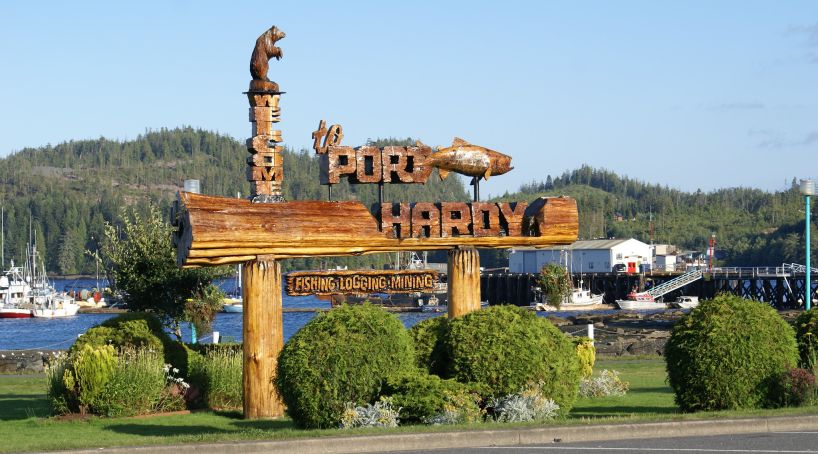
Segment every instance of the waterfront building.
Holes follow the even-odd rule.
[[[599,273],[616,272],[635,273],[646,270],[653,263],[651,246],[638,240],[632,238],[628,239],[615,239],[581,240],[569,245],[538,249],[527,247],[514,248],[510,250],[509,265],[509,273],[538,273],[544,264],[553,263],[565,265],[574,273]]]

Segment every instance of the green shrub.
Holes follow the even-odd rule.
[[[580,337],[578,336],[570,338],[573,344],[580,363],[580,370],[582,378],[589,378],[593,373],[593,367],[595,363],[595,349],[593,341],[587,337]]]
[[[784,372],[777,378],[773,386],[771,397],[770,405],[774,407],[795,407],[812,404],[815,400],[816,388],[816,377],[812,372],[806,369],[799,368],[795,368]]]
[[[480,396],[474,393],[465,385],[453,380],[444,380],[435,375],[430,375],[421,370],[415,373],[389,377],[384,385],[381,395],[390,397],[393,404],[401,409],[400,416],[402,422],[415,423],[423,423],[434,421],[443,415],[447,415],[447,423],[471,423],[480,421],[483,415],[480,405]]]
[[[71,412],[71,405],[69,401],[69,394],[65,384],[65,374],[68,367],[67,355],[63,353],[52,358],[46,368],[47,390],[47,397],[52,410],[52,414],[67,414]]]
[[[357,406],[375,402],[378,392],[387,375],[414,370],[414,353],[411,339],[407,331],[396,317],[377,307],[367,304],[355,306],[343,306],[317,316],[290,338],[279,356],[277,380],[278,388],[288,409],[288,413],[299,427],[310,428],[338,427],[347,403]]]
[[[800,367],[812,370],[814,375],[818,366],[818,308],[814,308],[807,311],[800,313],[795,322],[796,337],[800,359],[799,363]]]
[[[168,375],[171,371],[166,372],[163,358],[159,353],[145,349],[126,349],[120,352],[120,359],[109,380],[101,393],[95,412],[101,415],[113,417],[131,416],[184,409],[184,400],[175,383],[168,385]]]
[[[117,349],[146,349],[158,352],[164,357],[165,362],[180,370],[180,375],[184,377],[188,376],[188,365],[192,352],[180,342],[173,341],[163,329],[161,322],[152,314],[141,312],[132,312],[118,315],[86,331],[71,347],[68,352],[70,357],[87,345],[97,346],[110,345]]]
[[[541,383],[543,392],[560,406],[559,413],[563,415],[568,413],[576,400],[580,377],[580,366],[574,347],[568,337],[546,320],[516,306],[495,306],[450,320],[445,344],[450,356],[446,377],[465,383],[474,383],[483,388],[484,398],[501,397],[517,392],[533,383]]]
[[[446,365],[448,361],[446,353],[445,347],[442,341],[446,334],[448,318],[445,315],[424,320],[414,325],[409,331],[414,345],[417,367],[439,376],[445,373]]]
[[[237,349],[233,346],[241,344],[232,344],[233,347],[228,346],[224,348],[203,348],[204,354],[198,356],[197,360],[192,363],[190,373],[191,385],[195,386],[201,394],[202,401],[210,409],[241,409],[243,404],[243,385],[242,381],[243,365],[243,354],[241,348]]]
[[[63,378],[63,385],[66,392],[65,400],[69,409],[84,414],[88,412],[93,412],[100,403],[99,397],[103,394],[104,388],[111,379],[118,362],[116,352],[112,346],[106,345],[95,347],[87,344],[73,356],[69,367],[65,368]]]
[[[669,382],[675,393],[675,401],[683,411],[690,411],[756,408],[768,401],[772,385],[780,374],[795,366],[797,361],[797,350],[793,329],[768,305],[730,295],[720,295],[712,300],[703,302],[676,323],[666,346],[665,356]]]

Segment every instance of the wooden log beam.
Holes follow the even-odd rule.
[[[360,202],[348,201],[335,202],[313,201],[299,201],[270,204],[255,204],[246,200],[202,195],[183,192],[179,194],[181,210],[178,219],[178,229],[175,240],[177,245],[177,263],[182,266],[201,266],[240,263],[261,255],[273,258],[355,255],[392,251],[443,250],[464,246],[483,248],[540,247],[572,243],[577,239],[578,218],[575,200],[567,197],[541,198],[529,204],[522,219],[522,225],[509,225],[507,236],[441,236],[439,223],[430,229],[429,237],[391,238],[392,232],[381,230],[378,219]]]
[[[244,417],[251,419],[278,417],[284,414],[284,406],[275,384],[277,362],[278,356],[284,345],[282,308],[281,267],[278,261],[264,257],[259,259],[245,262],[242,268],[244,286],[242,290],[243,302],[243,384],[244,397],[243,402]]]
[[[480,271],[479,254],[477,250],[473,248],[452,249],[448,253],[447,273],[448,285],[448,318],[458,317],[480,309]]]

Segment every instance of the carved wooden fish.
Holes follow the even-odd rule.
[[[501,175],[513,169],[510,165],[511,157],[478,145],[474,145],[462,139],[455,137],[450,147],[440,148],[427,159],[426,165],[438,168],[441,180],[446,178],[451,171],[473,177],[483,177],[486,181],[492,175]]]

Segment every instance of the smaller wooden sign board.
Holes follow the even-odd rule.
[[[316,271],[292,272],[286,275],[286,293],[290,296],[374,293],[409,293],[427,291],[432,291],[439,280],[439,275],[437,271],[431,270],[333,270],[329,271]]]

